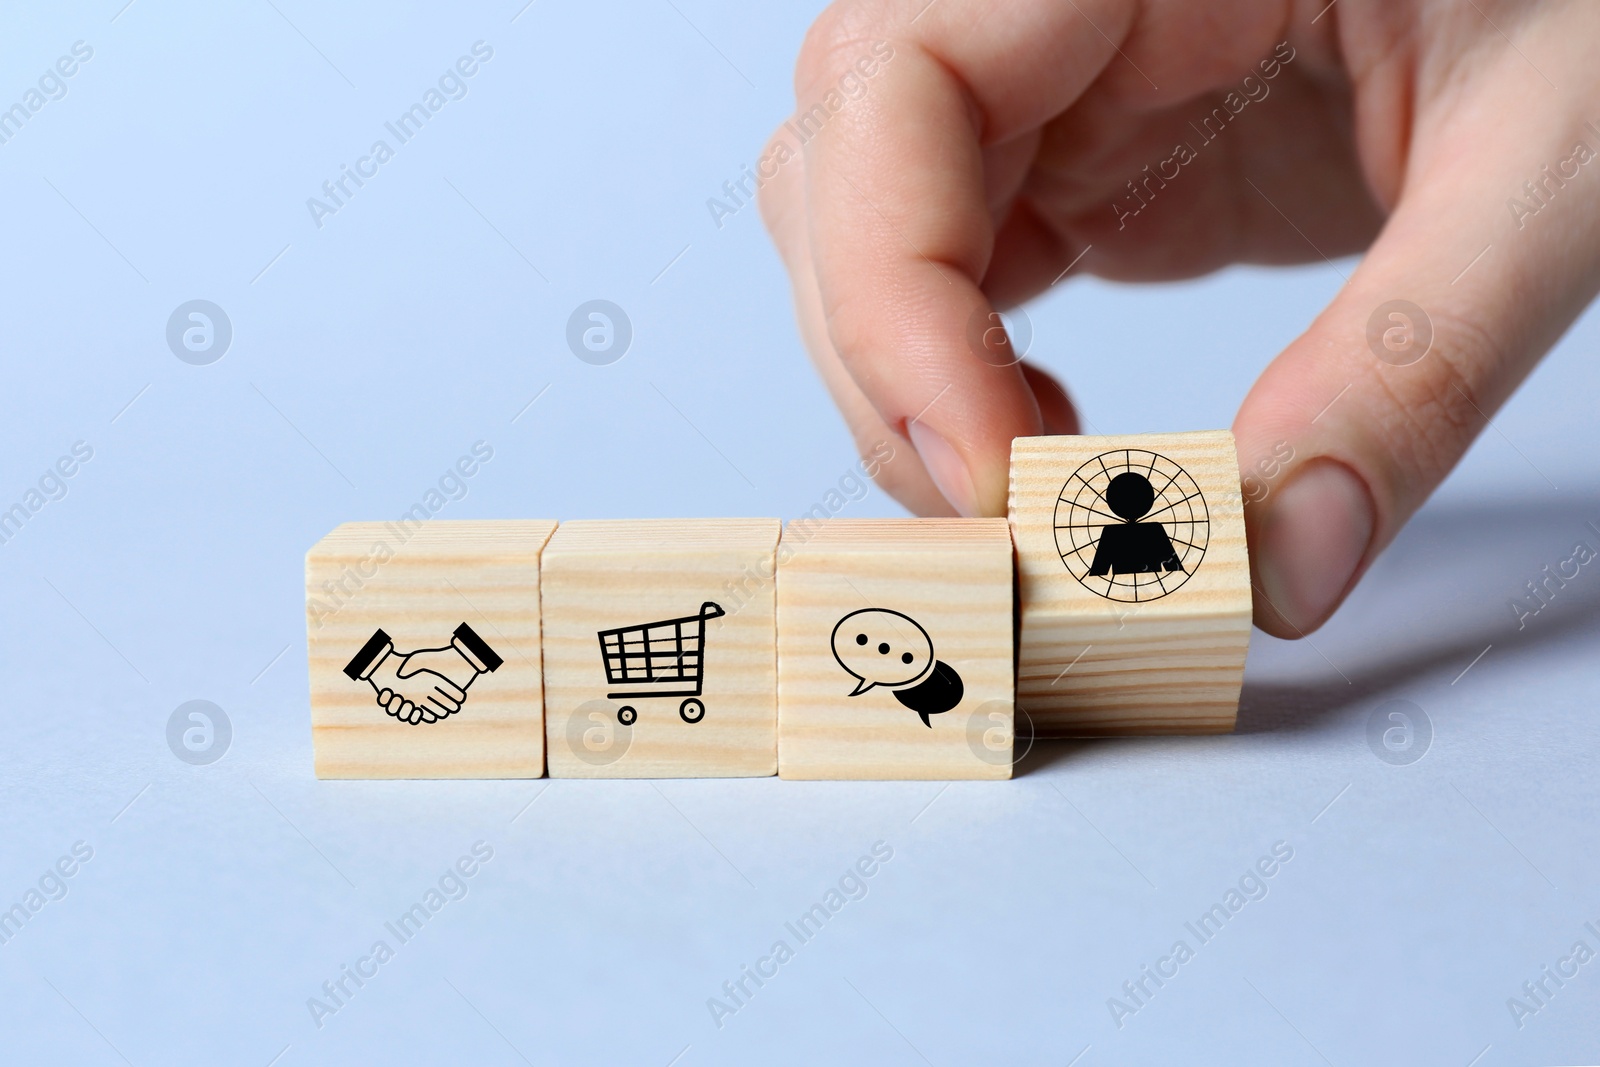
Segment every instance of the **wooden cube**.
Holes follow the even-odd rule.
[[[1005,520],[998,519],[833,520],[789,523],[780,546],[778,588],[779,703],[779,774],[789,779],[1002,779],[1011,777],[1014,669],[1012,548]]]
[[[765,776],[775,773],[777,753],[774,561],[781,524],[775,519],[574,521],[562,525],[544,552],[542,582],[547,741],[551,777],[598,778]]]
[[[308,652],[315,772],[319,778],[526,778],[545,773],[539,600],[541,552],[557,525],[551,521],[413,521],[344,523],[312,547],[306,558]]]
[[[1098,437],[1072,436],[1017,438],[1012,444],[1009,514],[1016,551],[1020,619],[1018,703],[1039,736],[1074,736],[1226,732],[1234,727],[1251,627],[1252,599],[1238,464],[1231,432],[1209,432]]]

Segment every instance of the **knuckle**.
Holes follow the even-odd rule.
[[[855,294],[837,291],[829,287],[823,294],[823,311],[828,337],[840,357],[858,378],[870,377],[876,362],[868,358],[874,346],[882,318]]]
[[[1469,314],[1451,311],[1432,315],[1434,338],[1432,349],[1416,368],[1419,374],[1383,373],[1376,376],[1388,399],[1385,432],[1398,460],[1432,485],[1445,477],[1486,424],[1487,416],[1478,392],[1490,369],[1503,361],[1501,347],[1490,332]]]
[[[883,0],[837,0],[818,16],[805,35],[797,59],[795,81],[797,90],[826,83],[839,75],[841,66],[849,66],[862,43],[882,38],[888,25],[891,5]]]
[[[768,139],[763,148],[759,165],[764,176],[768,161],[776,160],[780,165],[773,167],[773,176],[757,187],[757,204],[766,229],[776,238],[782,239],[798,228],[791,224],[804,205],[803,154],[794,148],[784,127],[780,126]]]

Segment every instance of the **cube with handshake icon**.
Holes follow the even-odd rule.
[[[454,520],[345,522],[311,547],[306,556],[306,631],[315,769],[320,779],[534,779],[545,774],[540,559],[557,523],[549,520]]]
[[[462,709],[470,685],[480,674],[497,671],[503,659],[464,621],[456,628],[448,645],[405,653],[396,650],[387,632],[378,628],[343,670],[352,681],[367,681],[375,692],[377,704],[398,720],[413,725],[435,723]]]

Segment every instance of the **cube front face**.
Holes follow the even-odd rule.
[[[1083,736],[1136,733],[1210,733],[1233,729],[1251,626],[1252,599],[1237,459],[1233,436],[1225,430],[1196,433],[1087,437],[1018,438],[1013,442],[1009,508],[1021,605],[1018,666],[1018,703],[1040,735]]]
[[[563,524],[544,553],[541,589],[548,759],[551,777],[620,778],[765,776],[777,771],[775,559],[781,524],[775,519],[583,521]]]
[[[346,523],[309,550],[306,561],[308,654],[315,768],[318,778],[532,778],[545,773],[539,604],[540,553],[557,525],[549,521],[430,521],[423,523]]]
[[[822,523],[790,523],[779,551],[778,610],[779,678],[779,774],[789,779],[1002,779],[1011,777],[1013,710],[1012,546],[1004,520],[832,520]]]

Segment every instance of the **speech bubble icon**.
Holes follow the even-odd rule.
[[[947,713],[959,704],[964,694],[964,683],[954,668],[942,661],[937,661],[926,678],[909,688],[895,690],[893,695],[899,702],[917,713],[925,726],[931,728],[930,715]]]
[[[885,609],[862,609],[847,614],[836,625],[832,635],[832,647],[836,660],[858,683],[850,695],[854,696],[880,685],[892,688],[911,684],[922,678],[931,668],[934,661],[932,644],[928,634],[916,621],[901,613]]]

